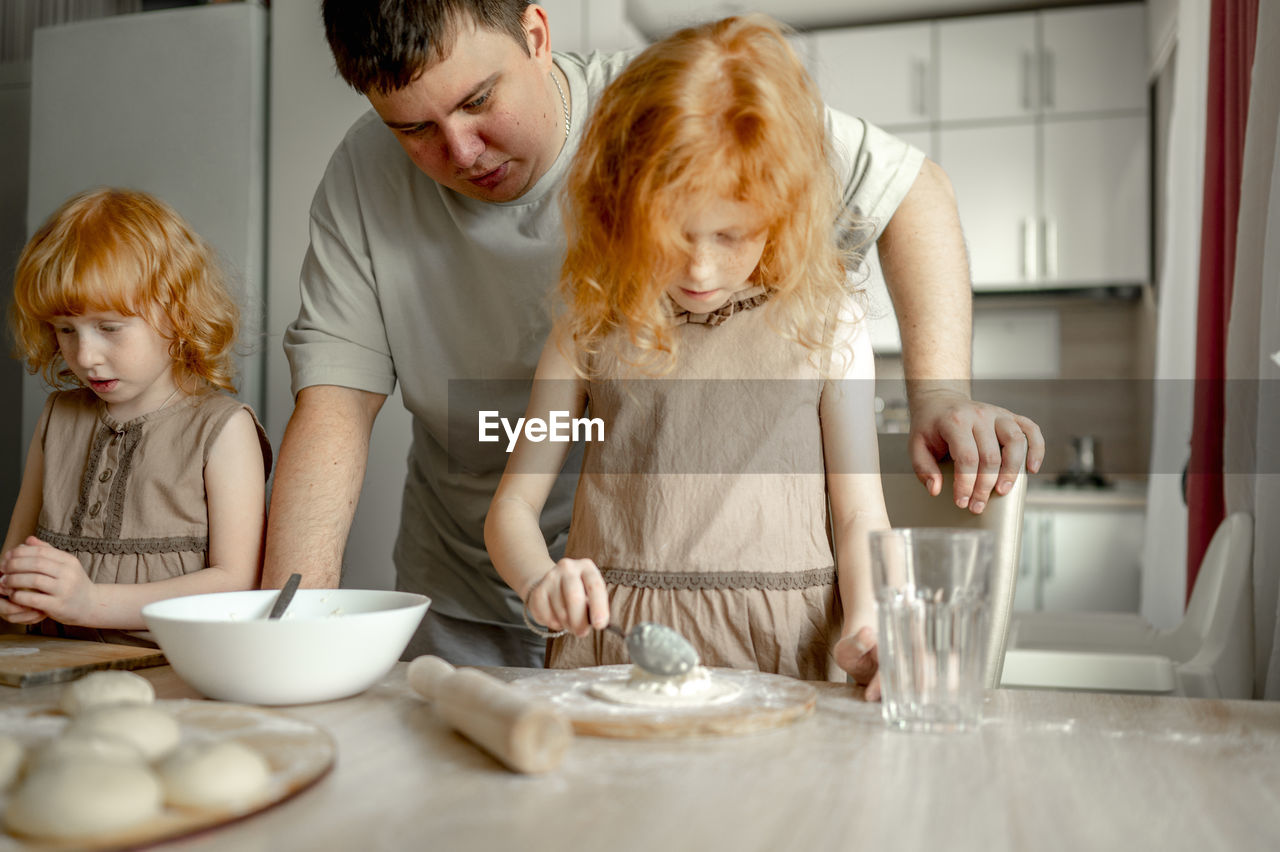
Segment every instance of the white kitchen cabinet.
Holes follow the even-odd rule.
[[[1129,4],[1050,10],[1040,13],[1041,31],[1040,54],[1040,109],[1046,115],[1112,111],[1145,111],[1148,106],[1146,62],[1146,23],[1142,4]]]
[[[1149,163],[1147,115],[1143,114],[1101,118],[1043,122],[1042,131],[1041,279],[1047,283],[1100,284],[1147,281],[1149,266]]]
[[[952,180],[971,258],[972,279],[976,290],[1093,286],[1145,282],[1149,274],[1149,179],[1148,122],[1145,114],[953,128],[945,125],[938,132],[937,158]]]
[[[948,173],[955,188],[976,291],[1011,291],[1140,284],[1150,278],[1149,157],[1144,9],[1141,3],[1123,3],[813,32],[811,66],[828,103],[905,137],[910,133]],[[886,352],[895,342],[883,334],[872,339]],[[879,283],[873,262],[872,284]]]
[[[934,68],[931,22],[877,26],[815,31],[811,38],[811,70],[829,105],[846,113],[864,118],[885,128],[902,128],[915,125],[926,125],[932,120]]]
[[[1036,13],[1021,14],[982,16],[953,20],[944,20],[937,23],[938,63],[940,73],[938,119],[943,122],[1021,118],[1033,116],[1038,110],[1039,72]]]
[[[938,119],[943,122],[1004,120],[1017,118],[1146,109],[1145,22],[1142,4],[1131,3],[945,20],[937,23],[937,62],[940,72]]]
[[[1144,283],[1150,275],[1149,151],[1144,62],[1144,15],[1141,3],[981,17],[938,23],[940,85],[938,159],[954,181],[969,250],[975,290],[1014,290]]]
[[[1022,553],[1014,603],[1016,611],[1093,611],[1138,612],[1144,515],[1141,508],[1099,505],[1095,508],[1028,509],[1024,516]]]
[[[976,287],[1020,286],[1037,278],[1040,261],[1037,179],[1037,127],[1029,122],[1002,126],[952,128],[944,126],[938,133],[938,160],[950,177],[956,194],[958,210],[970,254],[971,274]]]

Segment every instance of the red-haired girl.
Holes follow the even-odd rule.
[[[23,479],[0,559],[0,617],[43,633],[134,644],[151,644],[140,612],[147,602],[180,595],[257,588],[265,515],[265,479],[271,464],[270,443],[252,410],[232,397],[233,352],[239,317],[209,246],[169,206],[142,192],[105,188],[82,193],[65,202],[27,243],[17,266],[10,318],[21,358],[56,390],[48,397],[30,446]]]
[[[649,621],[670,625],[691,640],[706,665],[751,668],[810,679],[843,678],[830,652],[840,638],[857,634],[869,654],[874,646],[874,605],[869,576],[868,531],[889,526],[879,480],[873,404],[873,359],[858,297],[847,286],[847,248],[835,244],[840,205],[819,94],[775,22],[750,15],[679,32],[644,51],[607,89],[591,121],[565,190],[568,249],[560,289],[567,307],[539,361],[527,419],[587,413],[604,424],[603,440],[588,440],[564,560],[552,562],[538,527],[539,514],[569,445],[520,439],[487,516],[485,543],[502,578],[521,595],[533,620],[564,633],[549,645],[548,664],[559,668],[625,662],[627,653],[619,637],[591,629]]]

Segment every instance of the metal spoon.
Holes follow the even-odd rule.
[[[282,616],[292,599],[302,579],[300,573],[293,573],[287,580],[276,599],[267,619],[278,619]]]
[[[671,628],[653,623],[645,622],[636,625],[628,633],[612,623],[605,628],[623,638],[633,663],[645,671],[660,677],[672,677],[686,673],[699,664],[698,654],[686,638]]]

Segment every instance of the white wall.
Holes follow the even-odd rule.
[[[554,50],[583,53],[595,50],[608,51],[627,49],[645,44],[645,39],[627,18],[624,0],[546,0],[539,3],[547,12],[551,27],[551,42]]]

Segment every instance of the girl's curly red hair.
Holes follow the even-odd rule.
[[[564,194],[568,247],[559,289],[568,310],[559,321],[579,371],[589,376],[591,360],[606,336],[618,329],[643,353],[644,367],[664,373],[674,362],[675,347],[665,289],[687,262],[691,247],[680,226],[687,211],[697,203],[723,197],[751,204],[768,224],[766,247],[752,281],[767,288],[784,333],[814,350],[824,347],[821,321],[833,299],[847,294],[846,253],[836,239],[842,203],[833,169],[822,98],[776,22],[764,15],[747,15],[679,31],[643,51],[604,91],[574,160]]]
[[[76,316],[92,311],[111,311],[143,318],[170,342],[170,353],[175,362],[175,380],[189,391],[194,384],[235,392],[233,353],[240,311],[228,292],[214,252],[171,207],[147,193],[120,188],[98,188],[81,193],[64,202],[32,237],[23,250],[16,269],[10,319],[19,355],[32,373],[39,373],[54,387],[77,383],[60,352],[50,319],[60,316]]]

